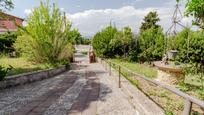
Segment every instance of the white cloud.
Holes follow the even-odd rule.
[[[63,12],[65,11],[64,8],[60,8],[60,11]]]
[[[32,9],[25,9],[24,12],[27,16],[28,15],[32,13]]]
[[[137,9],[132,6],[125,6],[118,9],[101,9],[95,10],[93,9],[80,12],[73,14],[67,14],[68,18],[72,20],[73,26],[74,28],[78,28],[80,32],[84,35],[93,35],[98,31],[99,31],[110,23],[111,20],[116,24],[117,28],[121,28],[120,29],[125,26],[129,26],[134,30],[132,31],[137,32],[141,24],[142,20],[147,13],[151,11],[157,11],[161,20],[159,24],[163,26],[165,30],[168,29],[171,24],[171,17],[173,13],[174,9],[165,7],[155,8]],[[187,20],[189,19],[184,19]]]

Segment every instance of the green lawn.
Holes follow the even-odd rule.
[[[10,70],[7,76],[20,74],[23,73],[36,71],[50,68],[45,65],[41,64],[36,64],[29,61],[25,58],[19,57],[21,58],[12,58],[4,57],[0,57],[0,65],[4,67],[9,67],[10,64],[13,68],[11,71]]]
[[[136,63],[134,63],[122,60],[123,59],[110,59],[110,61],[123,66],[129,69],[129,70],[133,70],[132,71],[145,76],[150,78],[154,78],[157,77],[157,70],[153,68],[148,65]]]

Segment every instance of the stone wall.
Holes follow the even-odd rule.
[[[33,82],[38,81],[52,77],[53,77],[66,71],[70,69],[68,68],[70,67],[64,66],[61,67],[47,70],[45,70],[34,72],[27,73],[13,76],[10,76],[6,78],[2,81],[0,81],[0,89],[2,89],[12,87],[19,85],[23,85],[28,83],[32,83]]]

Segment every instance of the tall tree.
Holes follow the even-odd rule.
[[[124,27],[122,31],[118,31],[114,36],[114,39],[112,39],[110,44],[116,52],[118,53],[120,52],[115,50],[117,50],[120,49],[125,57],[126,57],[128,52],[130,48],[130,44],[131,44],[133,38],[133,34],[131,28],[129,27]]]
[[[198,26],[203,29],[204,29],[204,0],[188,0],[187,4],[186,5],[186,12],[185,12],[187,16],[192,16],[196,19],[194,21],[193,19],[193,24]]]
[[[158,20],[159,22],[160,20],[156,11],[152,11],[154,12],[149,12],[145,17],[143,20],[142,24],[140,28],[140,30],[141,32],[145,30],[147,30],[151,28],[155,28],[153,29],[158,28],[161,26],[157,24]]]
[[[112,49],[110,45],[111,40],[113,39],[115,34],[117,31],[117,29],[111,25],[107,27],[100,32],[96,33],[97,34],[93,37],[92,44],[94,49],[97,55],[101,57],[109,57],[114,56],[113,51],[112,53]]]
[[[0,12],[4,11],[5,10],[9,10],[13,9],[14,5],[12,1],[10,0],[0,0]]]

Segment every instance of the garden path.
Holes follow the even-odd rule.
[[[11,88],[2,90],[0,90],[0,115],[68,115],[66,114],[73,115],[139,115],[139,113],[131,104],[128,100],[126,95],[118,88],[117,84],[108,74],[101,65],[97,63],[93,64],[88,64],[88,57],[80,54],[76,54],[76,63],[72,64],[72,69],[69,71],[62,74],[49,79]]]

